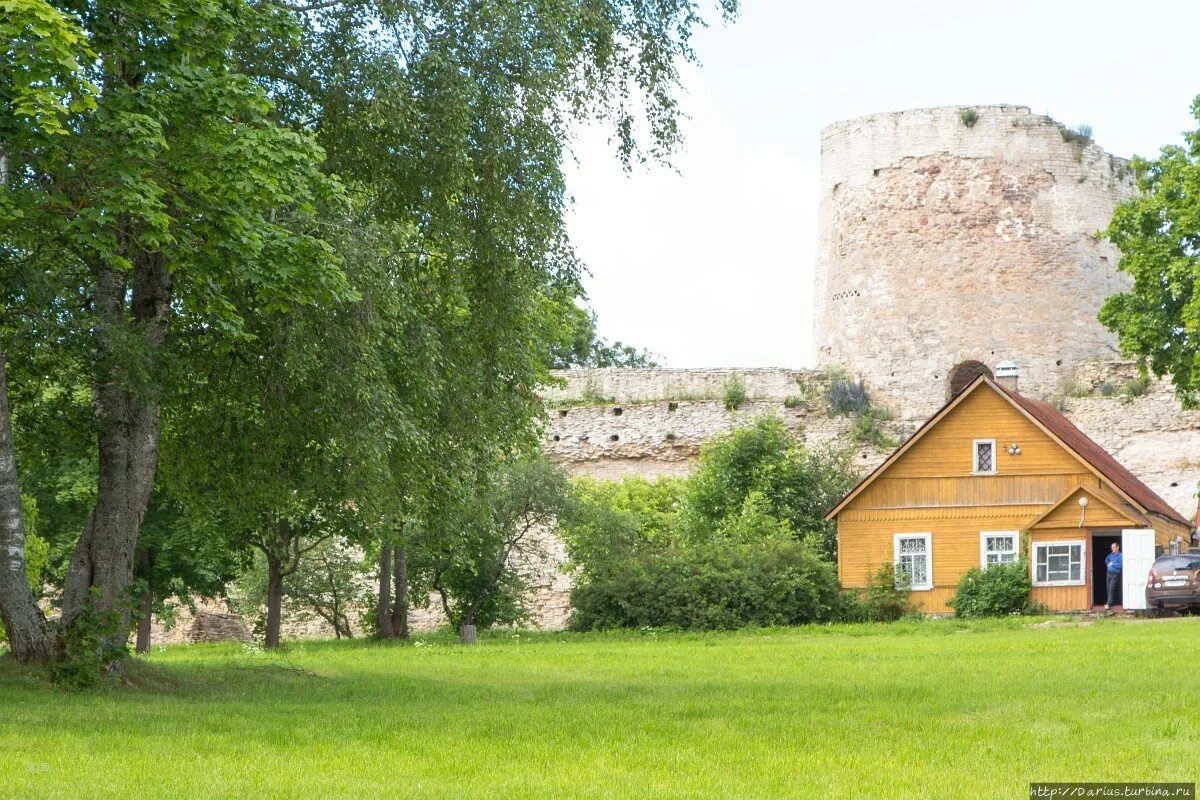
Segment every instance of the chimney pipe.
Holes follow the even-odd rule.
[[[1006,360],[997,364],[994,373],[997,383],[1004,388],[1014,393],[1018,392],[1018,386],[1019,370],[1018,366],[1015,362]]]

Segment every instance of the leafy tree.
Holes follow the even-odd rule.
[[[415,536],[414,561],[423,582],[437,594],[447,618],[458,628],[516,622],[524,616],[522,595],[525,585],[517,559],[537,555],[538,535],[571,513],[569,481],[559,467],[540,455],[507,459],[483,479],[459,506],[457,523],[452,530],[429,529]]]
[[[683,527],[693,539],[707,539],[727,528],[733,521],[748,514],[760,517],[764,514],[786,522],[796,534],[815,537],[819,550],[829,557],[835,556],[836,533],[832,524],[822,518],[829,508],[854,485],[857,476],[851,471],[848,452],[827,447],[810,449],[797,442],[778,418],[765,417],[708,442],[702,451],[699,466],[687,483],[682,514]],[[738,523],[744,529],[746,521]]]
[[[634,476],[620,481],[601,481],[585,478],[577,479],[572,486],[573,512],[570,517],[559,522],[559,531],[565,542],[574,565],[585,575],[593,571],[605,569],[636,553],[663,552],[679,540],[678,517],[684,485],[683,479],[662,477],[651,481]]]
[[[1177,395],[1187,407],[1196,407],[1200,390],[1200,294],[1195,291],[1200,269],[1200,164],[1200,130],[1184,133],[1184,144],[1165,146],[1156,160],[1134,158],[1132,166],[1137,178],[1138,194],[1117,207],[1106,234],[1122,254],[1118,268],[1133,278],[1131,290],[1110,297],[1100,311],[1100,321],[1118,334],[1122,351],[1141,358],[1157,376],[1170,374]],[[1200,96],[1192,105],[1192,114],[1200,124]]]
[[[656,355],[647,350],[639,350],[620,341],[609,342],[598,334],[598,322],[595,312],[579,306],[569,299],[564,306],[563,330],[559,337],[559,341],[552,344],[550,360],[551,368],[564,369],[575,367],[599,367],[648,368],[660,366]]]

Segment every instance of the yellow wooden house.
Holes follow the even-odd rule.
[[[961,576],[971,568],[1027,559],[1033,586],[1032,600],[1057,611],[1083,611],[1104,603],[1106,557],[1113,542],[1121,542],[1124,553],[1123,592],[1124,608],[1145,608],[1145,581],[1156,553],[1188,544],[1192,525],[1181,515],[1050,405],[1018,394],[1014,374],[1003,385],[983,374],[960,392],[849,493],[825,517],[837,521],[838,574],[845,587],[863,587],[882,565],[890,563],[909,580],[912,602],[924,613],[946,613]]]

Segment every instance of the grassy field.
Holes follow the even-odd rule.
[[[1032,627],[1024,620],[969,624],[947,621],[702,635],[496,635],[471,648],[435,636],[412,646],[359,643],[294,643],[282,658],[235,646],[177,646],[138,660],[130,674],[136,685],[84,694],[60,694],[5,661],[0,666],[0,796],[18,798],[518,798],[1025,797],[1029,780],[1194,780],[1200,772],[1196,674],[1200,661],[1200,619]]]

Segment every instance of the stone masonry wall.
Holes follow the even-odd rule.
[[[1007,358],[1020,365],[1023,383],[1032,395],[1048,395],[1080,361],[1116,356],[1114,337],[1095,319],[1103,299],[1125,287],[1125,277],[1116,272],[1117,252],[1094,234],[1107,225],[1114,207],[1134,191],[1127,164],[1091,143],[1065,140],[1056,122],[1017,106],[976,106],[977,120],[970,128],[960,118],[967,106],[914,110],[838,122],[823,130],[815,326],[818,363],[841,365],[863,376],[875,392],[910,418],[924,418],[946,400],[948,374],[956,364],[975,359],[991,366]]]

